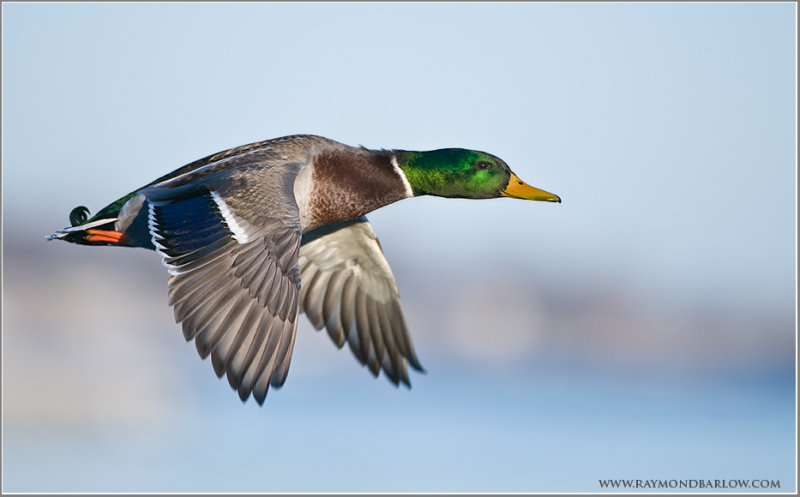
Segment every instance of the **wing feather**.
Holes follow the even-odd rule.
[[[340,348],[347,342],[356,359],[376,376],[382,368],[385,375],[394,384],[410,384],[406,364],[419,371],[424,371],[416,356],[408,331],[395,281],[381,250],[376,235],[364,217],[356,220],[325,226],[304,234],[299,254],[299,262],[303,279],[300,306],[316,329],[326,328],[333,342]]]
[[[269,386],[279,387],[285,382],[290,364],[299,307],[300,273],[297,261],[300,245],[299,214],[291,191],[269,192],[275,197],[287,197],[276,205],[292,204],[288,212],[260,213],[256,216],[244,215],[235,207],[245,204],[235,198],[239,191],[245,191],[240,178],[231,192],[224,182],[217,184],[181,186],[172,192],[162,184],[147,190],[149,206],[149,227],[153,242],[170,272],[169,297],[177,321],[182,323],[185,339],[194,341],[199,354],[204,358],[210,355],[213,368],[218,377],[225,376],[244,402],[252,394],[258,403],[263,403]]]

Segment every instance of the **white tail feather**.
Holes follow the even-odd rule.
[[[113,222],[117,220],[116,218],[106,218],[75,226],[64,229],[46,237],[47,240],[60,239],[65,237],[70,233],[82,231],[98,226],[104,225]]]

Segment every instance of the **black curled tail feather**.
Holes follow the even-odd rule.
[[[88,222],[90,211],[87,207],[81,205],[73,208],[69,215],[70,227],[64,229],[56,232],[46,238],[48,240],[60,239],[72,243],[83,245],[107,245],[110,243],[89,241],[87,238],[87,229],[113,230],[117,218],[110,218]]]
[[[81,205],[76,207],[70,212],[69,216],[70,226],[74,227],[84,223],[89,219],[90,210],[85,206]]]

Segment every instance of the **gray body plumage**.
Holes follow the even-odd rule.
[[[225,376],[243,401],[251,395],[262,404],[270,386],[280,387],[287,378],[299,313],[304,310],[317,330],[325,327],[338,348],[347,342],[357,359],[377,376],[381,368],[392,382],[409,385],[406,363],[422,371],[412,345],[395,281],[366,217],[336,219],[337,212],[353,213],[353,191],[337,191],[336,181],[327,181],[314,169],[315,161],[324,154],[327,174],[353,175],[352,164],[373,163],[392,182],[388,153],[351,147],[322,137],[296,135],[239,147],[205,158],[176,171],[174,175],[134,192],[110,222],[131,241],[129,245],[156,249],[170,273],[169,302],[187,340],[194,340],[201,357],[210,356],[217,376]],[[101,223],[95,219],[53,235],[57,239]],[[372,192],[369,210],[404,197],[395,193],[382,200]],[[312,203],[313,192],[324,192],[325,204]]]

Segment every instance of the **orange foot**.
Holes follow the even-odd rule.
[[[117,244],[128,244],[129,238],[123,233],[118,231],[114,231],[94,229],[89,229],[85,232],[87,233],[86,240],[92,242],[105,242]]]

